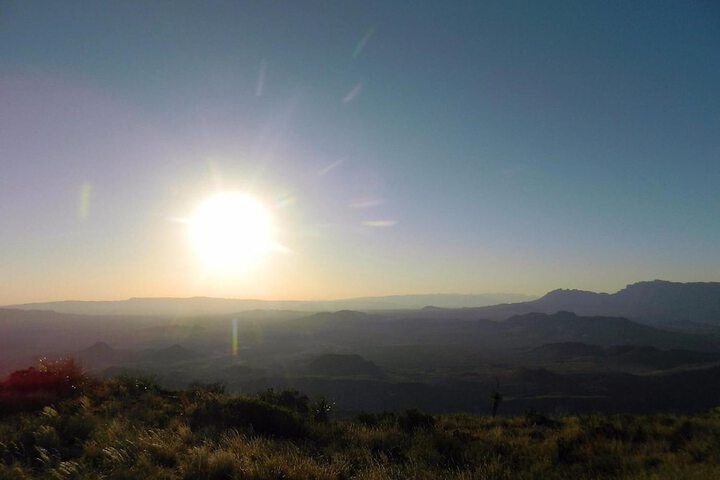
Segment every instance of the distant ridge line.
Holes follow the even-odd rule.
[[[377,297],[364,297],[325,301],[236,299],[230,298],[196,297],[177,298],[171,297],[133,297],[126,300],[73,300],[27,303],[2,307],[26,310],[49,310],[62,313],[112,315],[116,314],[131,315],[215,315],[236,313],[253,310],[285,310],[309,312],[346,310],[385,310],[418,309],[428,305],[433,305],[445,308],[479,307],[505,302],[529,300],[535,298],[527,295],[517,294],[416,294],[412,295],[396,295]]]

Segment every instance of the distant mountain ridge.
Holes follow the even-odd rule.
[[[543,313],[553,313],[559,311],[570,311],[583,316],[601,316],[624,317],[643,323],[671,326],[685,327],[694,325],[699,328],[705,325],[720,326],[720,282],[700,282],[684,283],[656,280],[634,283],[613,294],[561,289],[555,290],[534,301],[497,305],[473,309],[473,313],[479,317],[497,320],[502,320],[511,316],[534,312]]]
[[[21,304],[4,307],[27,310],[49,310],[61,313],[100,315],[165,315],[180,316],[223,315],[254,310],[282,310],[306,312],[349,310],[376,310],[417,309],[430,305],[447,308],[466,308],[529,300],[536,297],[520,294],[501,293],[472,295],[460,294],[428,294],[367,297],[325,301],[271,301],[252,299],[240,299],[201,297],[181,298],[133,298],[115,301],[65,301]]]
[[[273,311],[290,313],[315,312],[336,312],[342,310],[377,312],[406,310],[409,315],[419,317],[504,320],[512,316],[530,313],[554,313],[560,311],[569,311],[581,316],[623,317],[642,323],[692,331],[716,331],[720,326],[720,282],[695,282],[685,283],[655,280],[634,283],[615,293],[601,293],[572,289],[556,289],[537,299],[518,294],[456,295],[452,294],[404,295],[372,297],[327,301],[267,301],[259,300],[198,297],[188,298],[135,298],[119,301],[71,301],[25,304],[9,307],[24,310],[47,310],[68,314],[184,317],[231,314],[254,311]]]

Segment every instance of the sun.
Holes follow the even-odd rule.
[[[256,198],[241,192],[223,192],[208,198],[199,205],[188,222],[191,242],[196,253],[205,266],[211,271],[227,273],[241,273],[258,264],[274,246],[272,217],[268,209]]]

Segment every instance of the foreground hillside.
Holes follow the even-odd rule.
[[[27,372],[4,384],[0,397],[0,479],[219,479],[339,479],[362,478],[592,479],[601,478],[638,479],[720,478],[720,410],[692,416],[568,416],[551,418],[531,412],[521,416],[495,418],[465,415],[428,416],[416,411],[382,414],[366,414],[343,420],[332,419],[332,406],[321,400],[312,401],[298,392],[266,392],[253,397],[227,396],[218,385],[200,386],[182,391],[166,391],[147,379],[127,377],[101,381],[62,373],[71,380],[64,382],[46,372]],[[55,378],[38,391],[36,379]]]

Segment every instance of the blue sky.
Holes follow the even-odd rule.
[[[514,292],[539,294],[559,286],[610,291],[642,279],[720,280],[720,80],[720,7],[711,2],[24,2],[0,1],[0,303],[68,298],[89,299],[166,295],[216,295],[270,298],[334,298],[361,295],[430,292]],[[249,191],[272,208],[281,241],[291,253],[273,256],[255,271],[222,279],[204,272],[189,248],[182,220],[202,198],[220,189]]]

